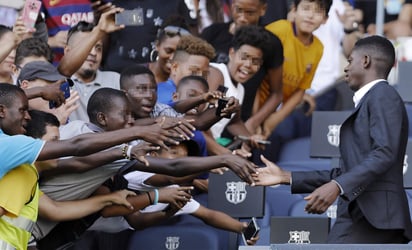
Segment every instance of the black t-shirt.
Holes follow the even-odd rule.
[[[216,56],[213,60],[214,62],[223,63],[228,63],[228,52],[232,42],[233,36],[229,31],[230,23],[214,23],[203,30],[200,36],[214,47],[216,52]]]
[[[283,47],[281,42],[278,37],[270,32],[267,33],[271,35],[271,40],[267,42],[264,53],[263,64],[259,71],[248,81],[243,84],[245,89],[245,95],[241,111],[242,120],[246,121],[251,116],[253,105],[257,90],[259,87],[268,70],[272,68],[277,68],[283,64]],[[210,43],[215,48],[217,56],[214,60],[215,61],[223,63],[227,63],[228,59],[228,53],[233,37],[229,30],[230,23],[214,23],[202,32],[201,37]]]
[[[187,7],[183,0],[114,0],[112,3],[117,6],[126,9],[133,9],[140,8],[143,10],[144,20],[144,24],[141,26],[128,26],[122,30],[110,34],[109,41],[109,46],[103,65],[104,70],[110,70],[120,72],[126,67],[134,63],[145,63],[150,61],[150,53],[154,47],[154,43],[158,30],[166,19],[172,15],[180,15],[184,17],[189,25],[196,25],[196,20],[191,18]]]
[[[363,25],[367,28],[369,24],[374,24],[376,21],[376,8],[377,4],[376,1],[362,1],[359,0],[355,1],[354,7],[359,9],[363,11]],[[385,1],[385,10],[384,21],[385,23],[396,20],[398,17],[399,12],[402,7],[398,0],[387,0],[389,1]],[[412,0],[405,0],[403,4],[408,3],[412,4]]]

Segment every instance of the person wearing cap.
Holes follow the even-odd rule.
[[[52,64],[46,61],[34,61],[28,63],[22,68],[17,80],[18,86],[25,90],[34,88],[39,87],[47,87],[51,85],[64,83],[63,82],[68,79],[62,75],[58,71]],[[65,104],[57,108],[51,108],[49,103],[50,102],[41,98],[34,98],[29,100],[29,105],[30,109],[35,109],[54,114],[59,120],[61,124],[66,124],[68,120],[68,116],[78,107],[77,101],[79,97],[78,97],[77,93],[73,92],[71,96],[70,96]]]

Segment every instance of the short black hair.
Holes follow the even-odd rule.
[[[75,25],[70,28],[68,32],[67,39],[67,44],[71,38],[75,33],[82,32],[91,32],[92,30],[95,26],[93,23],[91,23],[84,21],[80,21]]]
[[[333,0],[308,0],[306,1],[313,2],[314,2],[318,4],[320,8],[324,9],[325,11],[325,15],[328,16],[329,11],[331,7]],[[294,4],[296,8],[302,1],[303,0],[294,0]]]
[[[177,85],[176,90],[177,91],[182,87],[186,85],[192,81],[195,81],[200,83],[207,91],[209,90],[209,86],[207,81],[203,77],[196,75],[190,75],[182,78]]]
[[[38,110],[30,110],[28,111],[31,118],[26,127],[26,135],[30,136],[34,138],[42,138],[46,133],[46,126],[50,125],[51,126],[59,127],[60,123],[56,116],[50,113]]]
[[[127,103],[128,101],[126,96],[124,92],[123,91],[111,88],[100,88],[93,93],[90,98],[87,105],[87,113],[89,117],[90,122],[97,124],[97,114],[100,113],[106,113],[112,110],[113,106],[114,100],[118,98],[122,99]]]
[[[3,105],[7,107],[11,107],[15,100],[17,95],[21,95],[26,96],[23,90],[19,87],[9,83],[0,83],[0,105]]]
[[[387,39],[381,36],[374,35],[370,36],[364,38],[357,41],[354,46],[353,51],[361,51],[371,57],[374,63],[376,72],[384,74],[382,76],[386,78],[391,70],[395,62],[395,50],[393,44]]]
[[[20,65],[24,58],[31,56],[42,57],[46,57],[47,61],[52,62],[53,56],[52,50],[51,49],[47,42],[43,41],[42,39],[33,37],[34,38],[28,38],[24,40],[17,46],[16,50],[15,61],[15,65],[20,66]]]
[[[269,32],[270,31],[265,30],[263,27],[255,25],[245,25],[236,30],[236,31],[232,40],[231,46],[234,50],[238,50],[242,45],[249,45],[251,46],[259,49],[264,53],[267,46],[268,40],[269,42],[271,38]]]
[[[120,88],[122,89],[126,89],[126,81],[130,78],[137,75],[148,74],[152,79],[155,83],[155,77],[152,71],[148,68],[144,66],[140,65],[134,65],[127,68],[123,71],[121,72],[120,77]]]

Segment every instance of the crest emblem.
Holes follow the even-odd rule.
[[[242,202],[245,200],[247,192],[246,189],[246,183],[244,182],[226,182],[227,188],[225,192],[227,201],[228,201],[233,204],[237,204]]]
[[[288,241],[288,243],[295,244],[309,244],[311,243],[309,238],[310,234],[310,232],[308,231],[291,231],[289,232],[290,238]]]
[[[179,241],[180,237],[172,236],[168,236],[170,237],[166,237],[166,240],[165,245],[166,249],[170,250],[174,250],[178,248],[180,243]]]
[[[409,155],[405,154],[403,166],[403,175],[405,175],[407,173],[408,169],[408,156]]]
[[[328,129],[329,129],[327,136],[328,141],[330,145],[337,147],[339,146],[340,141],[339,137],[340,133],[340,129],[341,125],[337,125],[335,124],[333,125],[328,125]]]

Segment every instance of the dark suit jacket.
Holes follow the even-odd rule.
[[[408,137],[408,120],[404,104],[396,91],[385,82],[379,82],[368,91],[354,111],[341,126],[340,135],[340,151],[343,165],[339,168],[328,171],[318,171],[292,174],[292,192],[308,193],[334,178],[343,188],[344,193],[340,198],[344,202],[356,202],[368,222],[378,229],[403,229],[407,238],[412,239],[412,228],[407,199],[403,186],[402,168]]]

